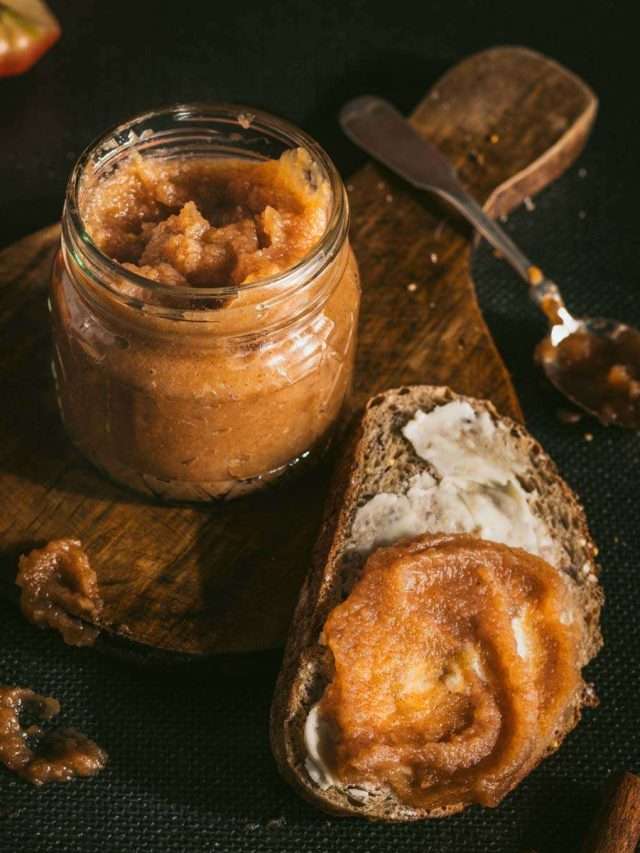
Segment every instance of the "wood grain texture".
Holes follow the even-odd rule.
[[[60,231],[53,225],[0,253],[0,500],[4,509],[0,524],[0,593],[16,599],[14,580],[18,554],[52,537],[71,536],[82,540],[97,571],[105,606],[104,623],[108,633],[170,651],[194,654],[274,648],[283,641],[321,517],[331,462],[289,487],[220,506],[169,506],[152,503],[104,480],[69,446],[59,421],[51,382],[46,284]],[[363,278],[363,300],[354,404],[359,407],[374,391],[405,383],[447,384],[459,392],[491,399],[501,412],[519,418],[522,414],[507,371],[496,350],[477,305],[470,272],[472,236],[467,227],[431,198],[415,193],[371,163],[347,181],[352,209],[352,240]],[[440,79],[412,116],[418,129],[442,147],[457,168],[464,183],[493,215],[504,214],[559,175],[581,150],[596,112],[596,98],[582,82],[552,61],[523,48],[497,48],[470,57]]]
[[[608,782],[604,793],[603,800],[583,849],[583,853],[634,853],[640,840],[640,777],[630,772],[623,772],[614,775]]]

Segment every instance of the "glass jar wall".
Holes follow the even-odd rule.
[[[316,458],[328,444],[351,388],[359,301],[358,269],[348,242],[348,204],[342,183],[326,153],[304,133],[275,118],[228,106],[180,106],[138,117],[105,135],[81,156],[70,179],[63,219],[63,237],[52,275],[52,312],[55,376],[60,409],[68,433],[81,452],[110,477],[138,491],[166,499],[201,500],[235,497],[266,485],[303,460]],[[304,151],[306,179],[327,189],[328,208],[319,241],[289,268],[261,278],[194,286],[188,279],[177,284],[163,281],[163,265],[152,268],[153,281],[142,266],[117,260],[97,246],[85,222],[86,201],[134,156],[139,163],[167,163],[185,175],[206,161],[272,161],[288,151]],[[176,235],[179,209],[168,198],[162,202],[171,221],[170,246],[184,245]],[[122,204],[112,212],[118,225],[124,213]]]

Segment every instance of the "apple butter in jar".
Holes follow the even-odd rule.
[[[342,180],[323,149],[303,132],[275,117],[234,106],[179,106],[142,115],[109,132],[82,154],[70,178],[65,205],[61,246],[52,275],[53,364],[59,404],[66,430],[80,451],[111,478],[138,491],[164,499],[205,501],[235,497],[266,486],[302,461],[316,459],[327,446],[343,411],[351,387],[360,293],[357,265],[348,242],[348,204]]]

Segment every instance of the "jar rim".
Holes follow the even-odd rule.
[[[168,297],[170,303],[182,298],[194,308],[200,302],[225,300],[245,292],[264,290],[266,298],[272,290],[279,291],[289,285],[294,290],[322,272],[336,257],[347,235],[349,215],[348,201],[343,182],[334,164],[324,148],[307,133],[288,121],[272,114],[246,105],[223,102],[192,102],[174,104],[140,113],[123,122],[113,126],[89,143],[78,157],[67,183],[62,231],[73,246],[81,250],[83,271],[105,272],[115,278],[123,278],[156,298]],[[235,126],[234,132],[245,130],[262,131],[293,147],[304,147],[326,175],[331,189],[332,205],[328,223],[318,243],[293,266],[282,272],[247,284],[210,287],[176,286],[157,282],[131,271],[99,249],[85,228],[79,205],[80,184],[86,169],[94,157],[104,150],[103,165],[116,155],[127,149],[135,150],[140,141],[162,136],[148,127],[139,136],[135,128],[151,120],[169,118],[185,122],[185,130],[192,121],[196,130],[198,122],[219,120]],[[120,289],[103,280],[98,281],[120,300],[140,306],[141,300],[131,298]],[[145,308],[156,309],[158,304],[143,302]],[[250,118],[249,126],[241,123],[242,117]]]

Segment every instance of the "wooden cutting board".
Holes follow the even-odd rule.
[[[51,383],[47,298],[48,274],[60,233],[57,224],[30,236],[0,254],[0,593],[17,600],[14,580],[18,554],[53,537],[72,536],[82,540],[95,567],[105,605],[105,639],[121,637],[161,649],[190,654],[256,650],[279,646],[283,640],[321,518],[330,470],[329,462],[293,487],[219,506],[168,506],[150,502],[106,481],[70,447],[59,421]],[[363,295],[355,394],[356,407],[377,390],[408,383],[448,384],[457,391],[491,399],[502,412],[520,419],[521,413],[510,379],[479,311],[470,274],[472,233],[432,198],[413,192],[371,163],[347,181],[352,210],[352,240],[362,273]],[[586,139],[598,105],[592,92],[576,77],[551,60],[523,48],[497,48],[474,55],[449,71],[431,90],[413,114],[413,121],[454,163],[463,182],[493,216],[504,214],[557,177],[577,156]]]

